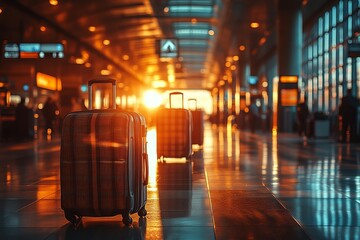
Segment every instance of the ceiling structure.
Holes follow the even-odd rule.
[[[232,58],[244,51],[248,53],[246,61],[251,61],[252,56],[257,54],[259,49],[274,32],[276,20],[276,0],[100,0],[51,0],[47,1],[27,0],[3,0],[0,4],[1,11],[0,18],[0,38],[3,43],[12,42],[60,42],[64,44],[65,52],[65,61],[69,64],[75,64],[91,70],[94,75],[102,73],[111,75],[118,79],[134,81],[150,86],[178,89],[212,89],[230,65],[236,69],[238,58]],[[253,28],[249,27],[252,22],[259,23]],[[160,57],[161,50],[169,56]],[[227,60],[232,63],[226,65]]]

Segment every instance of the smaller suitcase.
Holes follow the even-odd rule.
[[[200,146],[204,145],[203,144],[204,138],[204,111],[200,109],[197,108],[197,100],[193,98],[189,99],[188,100],[188,106],[191,111],[192,119],[193,123],[192,140],[192,144],[197,144]],[[194,103],[194,108],[190,108],[190,106],[193,101]]]
[[[179,92],[173,92],[169,94],[170,102],[170,108],[165,108],[159,109],[156,115],[157,155],[158,159],[165,158],[190,158],[192,151],[191,135],[192,129],[192,122],[191,111],[183,108],[184,102],[183,93]],[[181,95],[182,104],[182,108],[172,108],[171,100],[174,95]]]

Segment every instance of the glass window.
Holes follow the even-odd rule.
[[[347,58],[346,74],[346,77],[347,87],[350,88],[352,87],[352,60],[351,58]]]
[[[329,110],[329,89],[327,86],[324,90],[324,98],[323,111],[328,112]]]
[[[330,22],[329,12],[326,12],[324,18],[324,30],[325,32],[329,30]]]
[[[352,5],[352,0],[348,0],[348,14],[351,15],[353,10]]]
[[[336,28],[332,28],[331,33],[331,46],[334,47],[335,47],[337,43],[336,34]]]
[[[349,16],[347,21],[348,25],[348,37],[351,37],[352,35],[352,18],[353,17]]]
[[[344,38],[344,36],[343,23],[342,23],[340,24],[339,24],[337,28],[338,36],[339,39],[338,40],[339,42],[343,42]]]
[[[315,41],[312,46],[313,46],[313,53],[314,57],[318,56],[317,43],[316,41]]]
[[[343,81],[343,73],[344,75],[343,71],[343,67],[340,66],[338,69],[338,84],[341,85],[342,85]]]
[[[319,73],[318,80],[318,87],[319,91],[321,89],[323,89],[323,80],[322,73]]]
[[[336,12],[337,9],[335,5],[332,9],[332,17],[331,15],[332,21],[332,26],[335,27],[337,23],[337,12],[336,14],[337,10]]]
[[[341,67],[344,63],[343,62],[343,57],[344,55],[343,54],[344,48],[342,44],[340,46],[339,44],[338,50],[339,58],[338,62],[339,60],[339,64]]]
[[[343,14],[344,10],[343,5],[343,0],[341,0],[339,1],[338,10],[338,18],[339,22],[342,22],[343,20]]]
[[[318,45],[319,55],[322,55],[323,51],[323,37],[319,37],[318,40]]]
[[[313,57],[312,48],[310,47],[308,47],[308,59],[312,59]]]
[[[324,51],[328,51],[329,49],[329,33],[327,33],[329,32],[325,33],[324,38]]]
[[[334,47],[331,51],[331,68],[335,68],[337,64],[336,63],[336,55],[337,49],[335,48]]]
[[[325,71],[326,68],[327,69],[329,69],[329,54],[327,51],[324,55],[324,67],[323,65]]]
[[[323,29],[323,19],[321,16],[318,21],[318,35],[322,35],[324,30]]]

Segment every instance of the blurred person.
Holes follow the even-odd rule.
[[[249,118],[250,124],[250,128],[251,132],[255,132],[255,129],[258,125],[259,113],[259,109],[255,102],[256,101],[252,101],[252,102],[249,107],[249,114],[250,120]]]
[[[44,116],[45,122],[45,134],[50,133],[48,132],[52,133],[54,129],[53,128],[53,124],[56,119],[57,118],[59,109],[57,105],[54,100],[50,97],[48,97],[43,107],[42,112]]]
[[[29,127],[30,119],[29,112],[33,110],[28,108],[25,104],[25,98],[22,97],[19,104],[16,106],[15,113],[16,118],[15,123],[15,135],[16,133],[15,139],[19,140],[23,140],[29,138],[30,136]]]
[[[347,90],[347,94],[342,98],[341,103],[339,107],[339,115],[341,116],[342,122],[342,142],[346,142],[347,131],[349,131],[350,135],[350,142],[354,142],[356,139],[356,127],[357,115],[358,99],[352,95],[352,90],[351,88]]]
[[[298,133],[300,137],[302,136],[306,136],[306,126],[307,120],[309,116],[309,111],[308,107],[306,103],[306,97],[305,100],[302,102],[299,101],[296,107],[296,116],[298,128]]]
[[[82,109],[82,108],[76,97],[72,97],[71,100],[71,112],[81,111]]]

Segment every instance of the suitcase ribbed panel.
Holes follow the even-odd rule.
[[[173,158],[189,157],[191,154],[191,130],[192,124],[191,111],[184,109],[159,109],[157,115],[156,129],[157,131],[157,153],[158,157],[175,157]]]
[[[127,114],[122,114],[111,112],[96,112],[88,111],[84,112],[71,113],[64,119],[61,144],[60,162],[61,172],[61,203],[64,210],[71,210],[80,215],[97,216],[114,215],[120,213],[121,210],[131,210],[133,206],[132,194],[133,184],[132,162],[133,154],[133,119]]]
[[[134,174],[134,208],[132,212],[138,212],[142,207],[146,205],[147,197],[147,183],[146,181],[148,173],[148,168],[147,170],[148,164],[144,161],[148,161],[147,152],[147,146],[146,148],[147,142],[146,138],[147,132],[146,121],[144,116],[138,113],[134,112],[129,112],[134,119],[135,130],[134,134],[135,134],[135,146],[136,151],[135,151]]]

